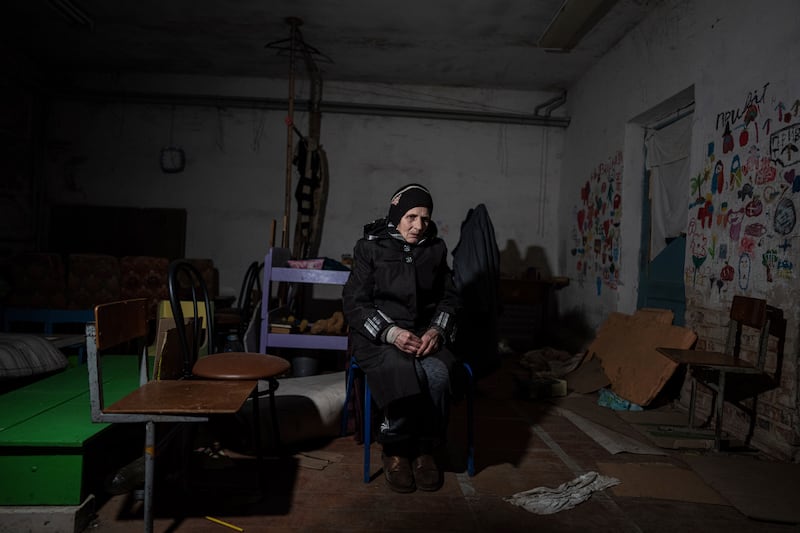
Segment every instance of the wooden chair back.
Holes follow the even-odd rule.
[[[757,360],[753,362],[760,370],[764,371],[768,352],[770,345],[770,336],[776,337],[776,370],[779,374],[782,365],[783,347],[785,342],[786,322],[781,309],[768,305],[764,299],[735,295],[732,302],[730,312],[730,323],[725,352],[739,359],[742,347],[742,334],[745,326],[758,330],[758,344],[755,348],[757,355]]]
[[[139,384],[146,383],[149,379],[149,372],[145,346],[147,334],[147,299],[140,298],[113,302],[97,305],[94,310],[94,341],[87,349],[87,365],[89,381],[91,413],[93,421],[104,421],[104,400],[101,353],[112,348],[123,347],[125,351],[139,355]]]
[[[95,309],[96,339],[97,350],[103,350],[114,347],[133,341],[146,338],[147,334],[147,299],[132,299],[97,305]]]
[[[734,295],[730,311],[730,318],[746,326],[758,329],[763,328],[767,319],[766,310],[767,305],[765,300],[761,299],[738,295]]]

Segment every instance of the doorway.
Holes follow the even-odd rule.
[[[645,151],[644,178],[644,204],[642,214],[642,232],[640,276],[637,309],[650,307],[669,309],[674,312],[674,325],[684,326],[686,305],[684,278],[684,269],[690,183],[690,165],[691,129],[694,105],[690,104],[665,119],[645,126],[644,147]]]

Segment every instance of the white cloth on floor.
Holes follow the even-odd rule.
[[[620,480],[593,472],[587,472],[579,477],[564,483],[554,489],[547,487],[539,487],[504,498],[505,501],[537,514],[552,514],[572,508],[586,500],[596,491],[600,491],[620,483]]]

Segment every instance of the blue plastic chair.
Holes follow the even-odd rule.
[[[466,394],[467,408],[467,472],[470,477],[475,476],[474,451],[474,424],[473,417],[474,383],[473,371],[469,364],[465,362],[463,364],[467,373],[468,379]],[[371,478],[370,471],[371,453],[370,455],[372,430],[371,424],[372,420],[371,407],[371,393],[366,375],[364,373],[364,384],[363,443],[364,448],[363,469],[363,481],[368,484]],[[341,421],[341,432],[343,436],[346,432],[347,424],[347,410],[355,379],[355,371],[360,369],[355,357],[351,357],[350,364],[347,375],[347,385],[346,394]]]

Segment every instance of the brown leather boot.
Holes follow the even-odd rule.
[[[442,477],[438,468],[432,455],[428,454],[420,454],[413,462],[413,474],[416,487],[424,491],[436,491],[442,486]]]
[[[403,456],[382,454],[383,469],[388,486],[395,492],[404,493],[409,493],[415,490],[414,480],[409,459]]]

